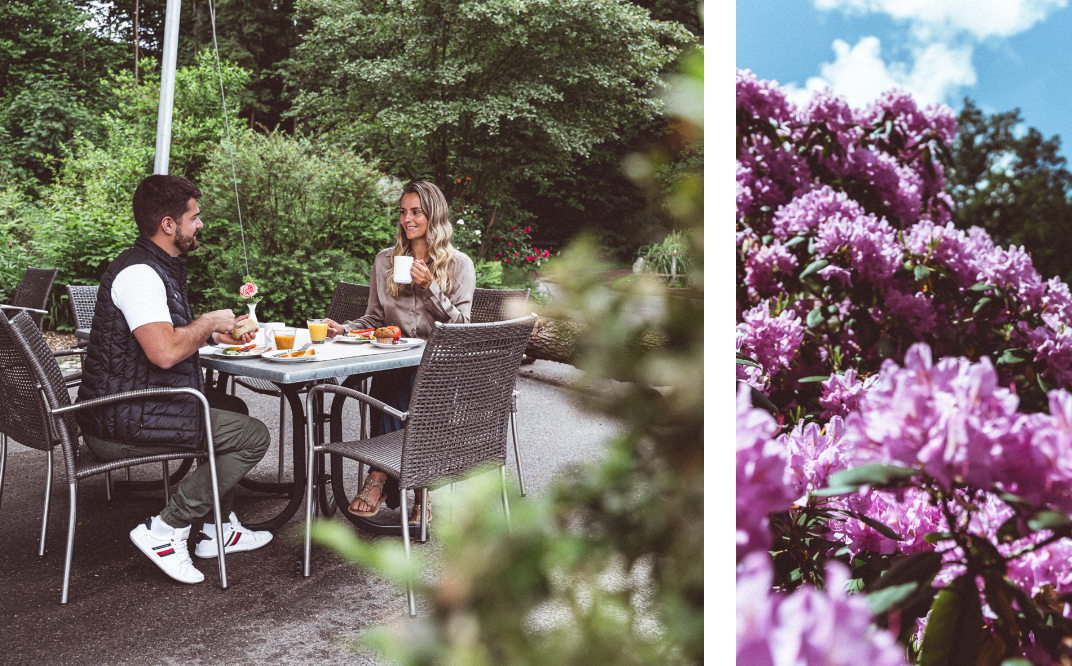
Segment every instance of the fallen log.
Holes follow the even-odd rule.
[[[580,335],[585,326],[576,322],[538,317],[536,324],[525,351],[525,356],[532,360],[541,359],[573,365]],[[665,346],[667,339],[665,335],[646,333],[634,342],[638,352],[649,351]]]
[[[582,327],[579,323],[538,317],[536,324],[525,351],[525,355],[530,358],[554,361],[572,365],[577,342],[577,336]]]

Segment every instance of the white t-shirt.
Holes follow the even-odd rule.
[[[119,272],[113,281],[111,292],[112,301],[122,312],[131,331],[148,323],[163,322],[171,324],[172,320],[167,301],[165,286],[158,273],[147,264],[133,264]]]

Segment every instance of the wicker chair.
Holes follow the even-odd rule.
[[[90,329],[95,311],[99,287],[92,285],[87,286],[77,285],[66,285],[69,306],[73,321],[77,329]],[[85,346],[88,342],[84,342],[79,346]]]
[[[328,308],[326,317],[338,321],[346,321],[359,318],[364,315],[367,308],[370,286],[340,281],[337,286]],[[231,393],[234,394],[236,384],[258,394],[279,398],[279,440],[280,452],[278,459],[277,481],[282,484],[284,471],[284,430],[286,410],[286,402],[282,393],[274,383],[255,378],[242,376],[234,377],[231,386]]]
[[[449,483],[498,467],[501,475],[503,508],[509,521],[505,471],[507,430],[514,385],[521,360],[535,323],[535,314],[522,318],[496,323],[474,324],[435,324],[416,372],[408,411],[403,413],[359,391],[336,385],[318,385],[311,388],[306,398],[308,412],[317,396],[326,392],[353,398],[405,422],[403,430],[350,442],[328,442],[318,447],[314,441],[311,421],[307,424],[308,460],[321,450],[374,466],[399,480],[401,527],[405,551],[409,558],[410,538],[406,500],[406,489],[420,490],[420,540],[427,539],[427,489]],[[306,486],[306,529],[302,575],[311,576],[312,475]],[[416,615],[413,590],[408,588],[409,615]]]
[[[47,312],[47,304],[51,290],[59,269],[49,269],[28,267],[18,286],[11,305],[0,305],[0,308],[7,310],[27,310],[40,331],[43,331],[43,317]]]
[[[366,313],[370,291],[370,286],[339,281],[326,314],[326,318],[339,322],[351,321],[362,317]]]
[[[79,482],[89,477],[136,465],[161,463],[167,479],[167,461],[179,459],[207,458],[213,483],[213,506],[216,525],[221,586],[227,588],[216,467],[209,406],[203,394],[193,388],[158,388],[126,392],[72,404],[60,370],[44,338],[28,315],[22,312],[9,322],[0,317],[0,390],[7,407],[4,425],[10,435],[23,445],[50,452],[57,443],[61,447],[66,468],[70,499],[68,528],[61,603],[67,604],[77,518],[77,491]],[[80,431],[73,417],[74,412],[124,401],[187,393],[201,403],[206,431],[206,450],[132,458],[109,462],[100,461],[87,448],[78,446]],[[51,481],[51,473],[46,485],[46,509],[43,521],[42,544],[48,519],[47,498]],[[165,488],[166,496],[171,488]]]
[[[472,323],[484,323],[502,321],[518,316],[526,310],[530,293],[530,289],[514,290],[475,289],[473,299],[470,319]],[[520,394],[516,387],[512,394],[512,401],[510,417],[510,425],[513,442],[521,495],[526,497],[527,493],[516,425],[517,399]]]

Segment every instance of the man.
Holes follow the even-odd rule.
[[[126,391],[159,387],[190,387],[204,392],[198,349],[208,343],[236,344],[251,341],[253,333],[236,340],[230,336],[236,318],[232,310],[217,310],[193,319],[187,297],[187,271],[185,254],[198,248],[200,190],[184,178],[156,174],[141,181],[133,196],[133,214],[141,236],[112,262],[102,277],[78,399],[82,401]],[[159,399],[128,401],[77,413],[87,446],[101,459],[112,460],[204,448],[204,427],[198,399],[182,395]],[[221,503],[226,553],[264,547],[273,537],[270,532],[251,532],[241,525],[231,508],[236,483],[263,458],[271,440],[263,422],[249,417],[243,401],[212,390],[205,394],[212,406],[211,417]],[[205,577],[193,565],[186,546],[192,525],[212,514],[211,467],[201,464],[177,488],[164,511],[138,525],[129,535],[137,547],[170,577],[185,583],[198,583]],[[217,557],[214,524],[206,521],[194,553],[199,557]]]

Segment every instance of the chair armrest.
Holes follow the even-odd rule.
[[[6,305],[0,304],[0,309],[25,311],[33,313],[44,314],[48,314],[48,311],[34,308],[20,306]]]
[[[80,355],[85,355],[89,352],[87,348],[68,348],[68,349],[53,351],[52,353],[53,357],[71,356]]]
[[[306,398],[307,404],[316,393],[321,393],[325,392],[337,394],[353,398],[367,404],[404,422],[408,417],[408,412],[402,412],[366,394],[346,387],[329,384],[319,384],[310,388],[309,392]]]
[[[191,393],[204,399],[202,394],[194,389],[188,388],[152,388],[125,392],[93,399],[54,409],[48,409],[54,415],[59,415],[131,400],[162,396],[173,395],[181,393]]]

